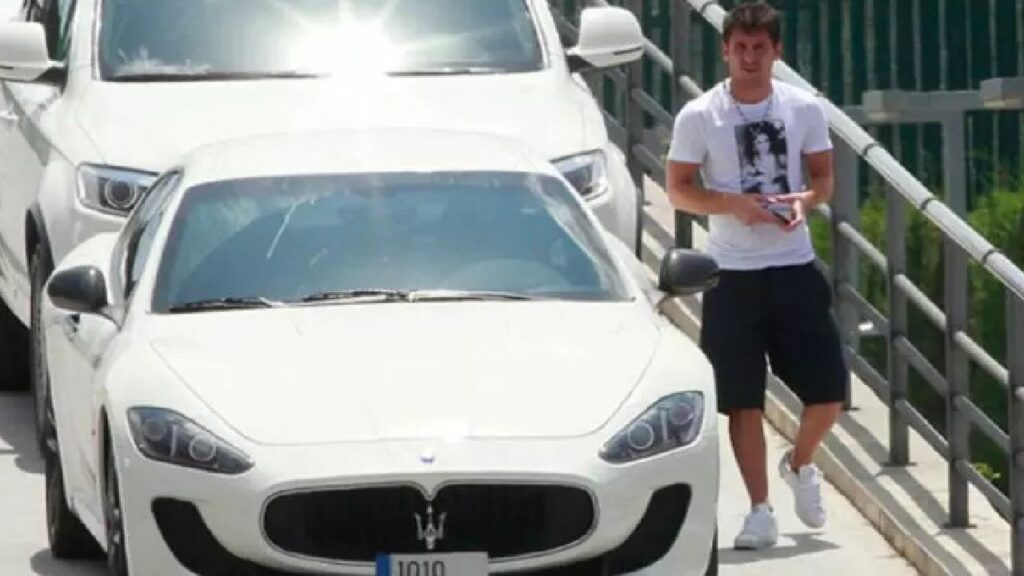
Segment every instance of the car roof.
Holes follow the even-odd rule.
[[[318,174],[338,174],[420,172],[515,172],[557,175],[557,170],[524,142],[494,135],[435,129],[374,128],[314,131],[262,135],[224,141],[200,147],[188,154],[183,163],[186,187],[217,181],[259,177],[279,177]]]

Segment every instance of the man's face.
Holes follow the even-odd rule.
[[[723,44],[724,57],[728,65],[730,77],[739,81],[770,80],[772,72],[772,65],[775,60],[781,57],[781,44],[773,44],[771,38],[767,32],[762,30],[751,32],[737,29],[732,32],[728,41]]]

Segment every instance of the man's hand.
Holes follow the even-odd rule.
[[[748,226],[759,224],[769,223],[781,225],[779,218],[765,207],[766,201],[766,197],[759,194],[731,194],[728,196],[730,205],[729,213]]]
[[[782,224],[782,228],[787,231],[792,231],[806,221],[806,214],[813,192],[809,191],[795,193],[775,195],[767,197],[767,201],[773,203],[785,203],[789,205],[794,216],[787,222]]]

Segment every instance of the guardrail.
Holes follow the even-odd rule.
[[[889,456],[892,466],[909,463],[909,432],[912,428],[949,462],[949,526],[966,527],[969,521],[968,486],[973,484],[1012,527],[1012,574],[1024,576],[1024,282],[1024,272],[922,184],[856,122],[825,98],[821,98],[836,140],[836,189],[833,202],[819,210],[831,223],[832,261],[824,264],[832,281],[847,359],[853,372],[889,406]],[[693,58],[685,31],[696,14],[720,32],[726,12],[713,0],[670,0],[672,39],[669,55],[648,39],[644,56],[649,66],[671,77],[672,111],[664,109],[655,97],[645,91],[645,63],[637,62],[621,70],[600,70],[587,79],[603,104],[603,82],[613,86],[615,105],[604,106],[609,135],[626,154],[631,174],[641,190],[645,176],[665,187],[665,162],[652,147],[650,135],[659,128],[671,132],[675,112],[688,100],[703,92],[688,74]],[[1003,366],[968,335],[968,261],[973,261],[1003,285],[1006,296],[1008,365]],[[936,304],[907,276],[906,231],[908,206],[921,214],[942,233],[944,247],[944,303]],[[886,183],[886,239],[884,253],[857,230],[859,167],[861,160]],[[1010,430],[1003,430],[970,399],[970,362],[975,363],[1002,385],[1008,396]],[[1009,456],[1009,497],[971,466],[969,440],[972,430],[984,434]],[[914,369],[946,400],[947,416],[946,435],[940,434],[908,400],[909,367]],[[908,304],[917,308],[945,337],[945,366],[936,368],[908,338]],[[881,375],[859,351],[857,329],[861,318],[871,321],[885,337],[889,355],[886,375]],[[888,316],[875,308],[857,288],[857,264],[861,256],[887,277]],[[563,37],[572,41],[577,33],[574,24],[584,0],[549,0]],[[692,225],[705,221],[677,211],[675,219],[675,245],[692,247]],[[783,62],[776,63],[775,77],[821,96],[819,92]],[[643,0],[622,0],[616,3],[642,17]],[[605,0],[588,0],[591,6],[609,6]],[[960,199],[953,199],[954,208],[963,211]]]

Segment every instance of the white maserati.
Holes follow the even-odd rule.
[[[703,574],[717,572],[715,532],[719,461],[712,371],[698,348],[658,313],[664,299],[704,289],[716,280],[717,268],[706,256],[677,249],[666,254],[657,284],[649,279],[628,247],[606,230],[554,165],[522,144],[492,136],[401,129],[269,136],[206,145],[160,176],[119,233],[100,234],[72,250],[48,281],[43,306],[46,354],[53,393],[47,406],[47,506],[51,548],[61,558],[104,549],[112,576],[344,574],[407,576]]]

